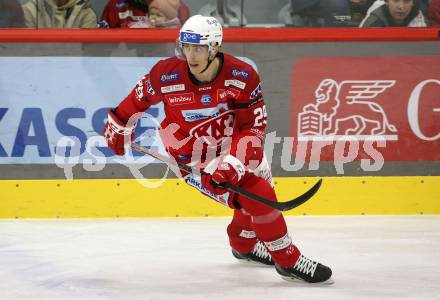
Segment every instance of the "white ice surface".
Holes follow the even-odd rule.
[[[231,255],[225,230],[230,218],[164,219],[110,219],[0,220],[0,299],[268,299],[440,299],[440,216],[361,216],[357,217],[286,217],[291,235],[303,253],[332,267],[335,284],[331,286],[314,286],[283,281],[273,268],[237,262]]]

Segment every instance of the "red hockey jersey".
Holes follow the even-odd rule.
[[[267,116],[259,77],[255,70],[248,64],[232,56],[220,53],[223,58],[223,63],[219,72],[212,82],[204,84],[197,84],[191,79],[186,62],[175,57],[160,61],[152,68],[149,74],[145,75],[127,97],[121,102],[116,111],[119,118],[126,122],[135,113],[146,110],[149,106],[160,102],[164,103],[165,119],[161,125],[162,129],[173,123],[178,129],[174,136],[179,140],[187,139],[185,146],[174,150],[183,155],[191,155],[194,142],[198,139],[203,139],[206,144],[211,147],[216,147],[228,137],[232,137],[232,149],[236,148],[239,140],[245,136],[257,137],[262,144],[267,120]],[[164,143],[167,148],[172,147],[165,139]]]

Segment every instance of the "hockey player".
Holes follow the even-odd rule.
[[[275,265],[276,271],[285,279],[301,279],[310,283],[330,282],[331,269],[304,256],[291,240],[282,214],[278,211],[240,195],[232,194],[221,188],[221,183],[229,182],[268,199],[277,201],[272,182],[271,174],[262,148],[267,118],[266,110],[258,74],[250,65],[234,57],[219,51],[222,41],[222,26],[215,18],[196,15],[187,20],[180,30],[176,49],[179,55],[160,61],[138,83],[128,96],[114,109],[109,112],[108,119],[104,129],[104,135],[110,148],[118,155],[124,155],[124,145],[130,142],[134,129],[133,116],[160,102],[164,104],[165,118],[161,125],[160,135],[169,154],[177,161],[187,163],[202,169],[209,174],[200,177],[192,174],[183,174],[186,182],[217,201],[234,209],[233,218],[227,229],[232,252],[237,259],[253,261],[268,265]]]

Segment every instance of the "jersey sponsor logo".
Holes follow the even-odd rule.
[[[188,175],[184,177],[185,182],[189,185],[197,189],[204,194],[210,197],[220,203],[226,206],[228,206],[229,192],[227,192],[221,195],[216,195],[212,193],[204,187],[201,183],[201,181],[200,176],[195,175],[191,174],[188,174]]]
[[[201,91],[204,91],[212,89],[212,87],[211,86],[207,86],[205,87],[201,87],[197,90]]]
[[[229,88],[225,90],[223,89],[218,89],[217,92],[217,97],[219,102],[224,101],[226,101],[229,96],[229,98],[238,99],[239,97],[241,92],[233,88]]]
[[[174,106],[175,105],[181,105],[185,104],[194,103],[194,95],[191,91],[191,93],[184,93],[180,94],[166,95],[165,98],[167,101],[167,103]]]
[[[263,92],[262,91],[261,83],[259,83],[255,89],[254,89],[250,95],[250,99],[253,100],[259,95]]]
[[[225,90],[221,89],[217,90],[217,96],[218,102],[226,101],[227,95]]]
[[[150,79],[149,79],[146,81],[147,91],[150,95],[154,95],[155,93],[154,89],[152,87]]]
[[[233,69],[231,72],[232,76],[235,77],[240,77],[246,79],[248,79],[249,75],[250,74],[246,71],[245,70]]]
[[[180,42],[188,43],[192,43],[199,44],[201,39],[201,37],[199,34],[191,32],[181,32],[180,35]]]
[[[228,95],[235,99],[238,99],[241,93],[240,91],[233,88],[228,88],[226,91],[227,95]]]
[[[198,121],[219,115],[219,111],[218,110],[214,110],[216,111],[201,113],[202,112],[186,111],[182,111],[182,115],[184,116],[185,121],[190,122]]]
[[[201,99],[201,103],[204,105],[209,105],[212,101],[212,99],[210,95],[202,95]]]
[[[177,72],[169,72],[171,73],[161,74],[160,77],[160,81],[163,82],[167,82],[174,81],[179,79],[179,73]]]
[[[206,138],[204,139],[207,144],[214,146],[220,143],[224,137],[232,135],[235,118],[235,113],[229,110],[222,113],[218,116],[214,118],[208,120],[191,129],[189,134],[197,138],[212,137],[210,138]],[[214,139],[215,141],[211,140]],[[215,144],[212,143],[215,142]]]
[[[217,107],[192,110],[184,110],[182,111],[182,115],[187,122],[192,122],[206,119],[218,116],[222,112],[227,110],[228,108],[227,104],[222,103],[224,104],[219,104]]]
[[[232,86],[230,85],[237,87],[241,89],[244,89],[246,85],[247,84],[243,82],[236,79],[231,79],[233,80],[225,80],[225,86]]]
[[[165,86],[161,87],[161,92],[164,93],[168,93],[177,91],[181,91],[185,90],[185,85],[183,84],[177,84],[179,85],[175,85]]]

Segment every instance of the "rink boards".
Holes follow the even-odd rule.
[[[440,214],[440,108],[438,98],[440,91],[440,45],[438,41],[394,42],[369,40],[362,42],[333,40],[326,35],[314,35],[312,39],[298,43],[288,42],[245,42],[225,43],[222,50],[237,56],[250,58],[259,69],[269,120],[267,135],[274,143],[264,149],[272,154],[271,168],[275,178],[277,195],[281,202],[303,194],[320,177],[325,178],[321,190],[309,202],[286,214],[302,215],[383,214]],[[111,43],[1,43],[0,52],[1,69],[5,71],[0,74],[0,218],[135,217],[231,216],[232,211],[211,200],[177,179],[169,178],[156,188],[148,189],[137,182],[132,172],[106,146],[102,136],[102,128],[109,108],[118,104],[159,57],[174,55],[174,39],[170,41],[137,44]],[[331,87],[338,94],[328,98],[330,105],[347,98],[354,88],[365,90],[378,86],[381,90],[367,99],[341,102],[349,105],[327,107],[338,112],[333,118],[341,130],[351,135],[332,132],[325,122],[326,111],[315,93],[323,87]],[[57,154],[73,135],[85,147],[78,156],[65,157]],[[146,178],[161,178],[160,164],[153,163],[141,169]],[[158,125],[144,118],[138,124],[139,133],[148,133]],[[147,113],[159,121],[164,117],[160,107],[152,107]],[[292,149],[305,149],[306,157],[287,152],[290,137],[294,142]],[[313,143],[323,148],[317,161],[311,158]],[[144,146],[156,146],[157,138],[146,139]],[[354,126],[362,123],[365,127],[363,132],[353,132]],[[106,165],[103,169],[96,168],[104,156]],[[387,125],[380,133],[374,124]],[[312,42],[319,37],[326,38],[325,42]],[[95,150],[103,155],[95,157],[90,155]],[[306,127],[311,121],[316,127]]]
[[[0,218],[33,218],[132,217],[165,217],[224,216],[231,215],[231,210],[204,196],[178,179],[167,179],[155,188],[146,188],[134,179],[77,179],[73,180],[0,180],[1,199],[0,204]],[[325,177],[321,188],[317,194],[305,204],[285,214],[290,215],[340,215],[381,214],[440,214],[440,191],[439,178],[435,176],[419,176],[393,177]],[[277,195],[280,201],[285,201],[304,193],[318,178],[280,178],[275,178]]]

